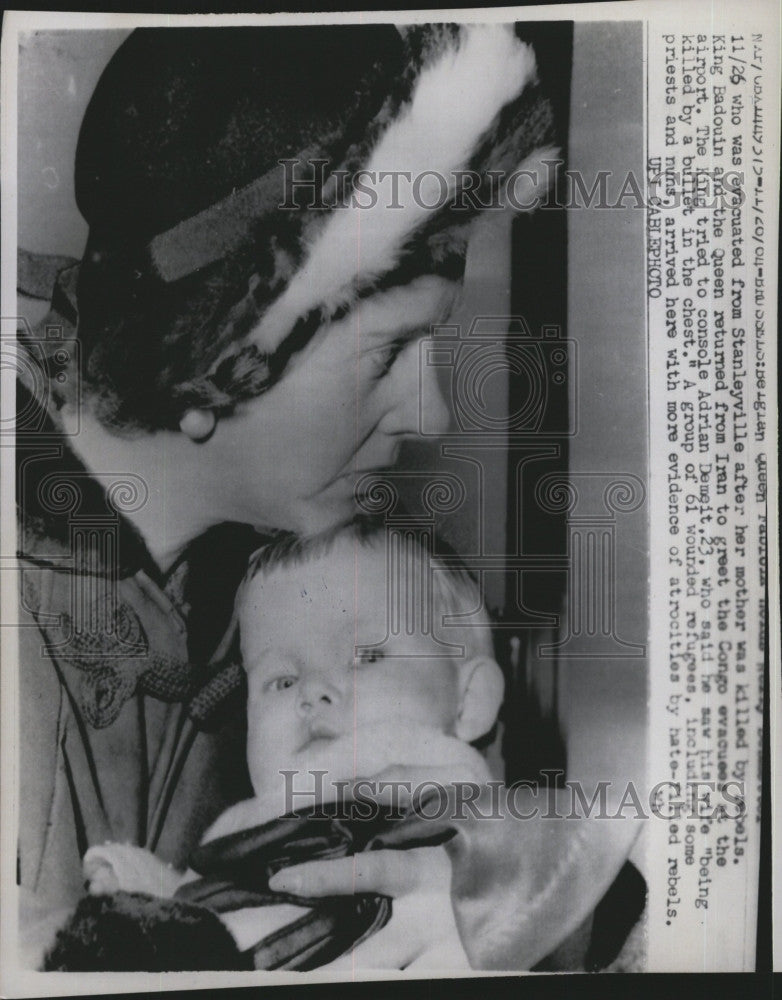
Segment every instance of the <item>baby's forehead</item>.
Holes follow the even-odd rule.
[[[251,612],[263,612],[285,602],[290,605],[303,603],[310,607],[324,605],[343,605],[349,610],[358,611],[367,606],[371,607],[384,596],[387,588],[387,565],[385,549],[381,544],[353,539],[339,541],[323,551],[273,558],[261,565],[244,584],[239,603],[239,616]]]
[[[237,603],[239,629],[244,655],[255,655],[274,649],[311,650],[314,642],[335,653],[350,655],[385,642],[388,637],[401,631],[404,641],[394,640],[395,655],[431,655],[432,639],[424,625],[430,610],[409,608],[411,593],[423,601],[423,588],[419,584],[411,592],[390,574],[384,545],[350,540],[321,553],[277,561],[263,566],[246,582]]]

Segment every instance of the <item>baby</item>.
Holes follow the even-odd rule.
[[[265,823],[302,806],[336,798],[345,781],[382,775],[424,774],[443,783],[454,781],[486,782],[493,777],[484,756],[469,745],[493,729],[503,693],[503,676],[493,657],[490,629],[478,587],[465,571],[428,556],[413,536],[387,536],[360,524],[310,543],[288,540],[264,548],[256,555],[236,601],[241,655],[248,682],[248,765],[255,797],[228,809],[206,833],[203,844]],[[112,844],[89,849],[83,862],[91,894],[121,889],[169,896],[196,874],[174,872],[144,849]],[[241,950],[305,914],[306,908],[286,903],[220,914]]]

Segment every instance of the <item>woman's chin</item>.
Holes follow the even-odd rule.
[[[306,502],[293,512],[296,524],[293,530],[303,537],[308,538],[347,524],[355,518],[358,511],[351,489],[349,493],[342,491],[331,494],[327,492]]]
[[[295,502],[284,512],[275,517],[251,518],[246,519],[259,534],[269,534],[281,531],[293,533],[303,538],[309,538],[349,523],[355,516],[357,509],[352,498],[340,499],[327,497],[322,500],[315,498],[308,500]]]
[[[382,508],[393,496],[393,489],[386,486],[379,479],[385,466],[374,472],[370,469],[347,472],[338,476],[317,491],[305,497],[294,499],[281,510],[276,511],[275,528],[292,531],[303,537],[310,537],[347,524],[360,513],[381,512]],[[270,518],[266,518],[264,523],[268,528]]]

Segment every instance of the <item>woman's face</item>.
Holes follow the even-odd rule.
[[[221,421],[207,447],[222,468],[221,519],[246,522],[261,528],[277,528],[312,534],[349,519],[355,512],[354,485],[364,473],[392,466],[402,439],[419,434],[423,421],[428,433],[445,432],[450,418],[438,386],[437,369],[419,364],[419,340],[429,332],[430,324],[442,318],[453,297],[453,285],[438,278],[424,278],[405,288],[382,293],[360,303],[343,319],[324,326],[302,352],[292,359],[282,379],[264,395],[239,407],[234,415]]]

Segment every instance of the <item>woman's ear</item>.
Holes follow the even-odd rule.
[[[469,661],[461,667],[462,681],[459,711],[455,726],[455,735],[465,742],[472,742],[487,733],[495,723],[504,695],[504,678],[500,667],[495,661],[487,657],[480,657]]]
[[[217,419],[213,410],[192,408],[185,411],[180,421],[180,429],[192,442],[202,442],[208,439],[215,430]]]

